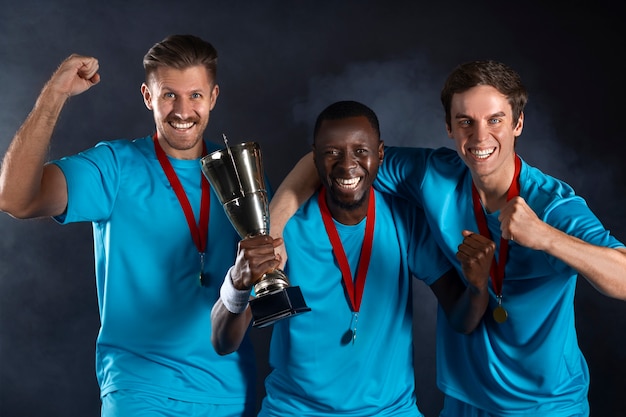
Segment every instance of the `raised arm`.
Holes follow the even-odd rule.
[[[4,157],[0,171],[0,209],[17,218],[27,218],[60,215],[65,209],[67,204],[67,193],[65,179],[60,169],[53,165],[46,165],[51,137],[61,111],[69,97],[82,93],[100,81],[98,61],[94,58],[72,55],[63,61],[42,90],[31,112],[14,137]]]
[[[269,205],[270,215],[270,235],[275,238],[282,238],[285,225],[298,209],[321,185],[313,160],[313,153],[310,152],[301,158],[281,183],[272,198]],[[276,248],[276,252],[281,256],[281,269],[287,260],[287,256],[284,244]]]

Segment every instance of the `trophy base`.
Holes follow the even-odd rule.
[[[253,327],[261,328],[272,325],[277,321],[281,319],[294,316],[311,310],[306,304],[299,287],[292,287],[290,286],[269,294],[254,298],[250,302],[251,311],[253,316]]]

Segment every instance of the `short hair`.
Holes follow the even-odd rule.
[[[522,83],[519,74],[510,67],[502,63],[491,60],[484,60],[482,61],[473,61],[464,63],[456,67],[448,77],[444,84],[441,94],[441,101],[445,111],[445,120],[447,125],[451,126],[451,103],[453,95],[457,93],[462,93],[473,87],[482,85],[495,87],[500,93],[506,96],[512,109],[513,124],[515,125],[523,111],[528,99],[528,94],[526,89]]]
[[[215,82],[217,74],[217,65],[218,55],[216,49],[208,42],[194,35],[170,35],[161,41],[153,45],[143,58],[143,64],[145,72],[146,81],[148,81],[150,76],[160,67],[168,67],[182,70],[194,66],[200,65],[205,67],[211,79]]]
[[[379,139],[380,139],[380,132],[379,121],[374,111],[367,106],[359,102],[347,100],[349,101],[339,101],[332,104],[325,108],[318,116],[314,127],[313,136],[314,141],[317,136],[323,121],[328,120],[338,120],[353,117],[357,117],[362,116],[366,117]]]

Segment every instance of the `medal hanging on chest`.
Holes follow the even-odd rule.
[[[332,246],[334,255],[341,271],[346,293],[348,297],[348,302],[352,311],[351,322],[349,328],[341,339],[341,344],[355,343],[356,339],[358,318],[367,272],[371,256],[375,218],[375,198],[373,188],[370,189],[368,208],[366,222],[365,234],[360,254],[356,277],[353,281],[349,263],[335,225],[331,214],[326,202],[326,188],[322,186],[318,197],[320,210],[324,224]]]
[[[199,285],[208,285],[208,277],[204,272],[204,264],[206,249],[210,208],[210,186],[208,181],[199,168],[201,185],[201,200],[199,222],[196,224],[193,210],[182,185],[177,175],[166,154],[160,145],[157,138],[156,132],[153,137],[156,155],[175,193],[183,211],[188,224],[192,239],[198,251],[200,260]],[[207,154],[206,145],[203,141],[202,157]]]
[[[508,247],[509,241],[501,238],[500,241],[498,261],[497,262],[494,255],[490,269],[490,275],[497,301],[497,305],[493,311],[493,317],[496,322],[502,324],[508,319],[508,313],[503,304],[503,294],[502,294],[506,264],[508,255]],[[478,192],[472,181],[472,194],[474,213],[479,229],[481,235],[491,239],[491,234],[488,229],[486,216],[483,209]],[[518,155],[515,155],[515,172],[507,193],[507,202],[520,194],[519,176],[521,167],[521,161]]]

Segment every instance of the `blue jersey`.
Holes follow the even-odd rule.
[[[420,211],[405,202],[376,192],[376,210],[372,254],[367,274],[357,323],[354,343],[343,338],[353,325],[353,314],[343,285],[341,272],[336,261],[320,212],[317,194],[310,198],[289,221],[283,231],[288,258],[285,271],[293,286],[299,286],[311,311],[274,323],[270,352],[271,372],[265,382],[267,395],[264,400],[260,416],[422,416],[416,405],[412,341],[411,271],[429,285],[452,267],[431,238]],[[335,223],[354,278],[363,241],[366,219],[357,224],[349,226]]]
[[[457,333],[448,324],[440,307],[437,328],[437,384],[445,394],[495,415],[524,415],[557,417],[583,413],[588,409],[587,397],[589,381],[588,367],[578,345],[573,304],[578,273],[563,262],[543,252],[525,248],[511,241],[502,289],[503,303],[509,315],[505,323],[497,324],[488,311],[476,331],[468,335]],[[377,188],[408,199],[422,207],[435,238],[446,255],[461,273],[461,267],[455,256],[464,228],[478,232],[472,204],[472,180],[469,170],[453,149],[386,148],[384,161],[375,184]],[[577,196],[569,185],[543,173],[522,161],[520,177],[520,194],[541,220],[562,231],[592,244],[615,248],[624,246],[606,230],[581,197]],[[498,247],[501,234],[498,219],[499,211],[486,216],[492,238]],[[490,286],[490,311],[496,306],[496,298]]]
[[[254,402],[255,365],[251,342],[246,338],[239,351],[227,356],[217,356],[211,343],[211,309],[218,296],[225,274],[234,261],[239,237],[229,221],[216,194],[211,192],[209,227],[204,264],[205,286],[199,284],[200,256],[194,243],[182,208],[156,156],[152,137],[131,140],[123,140],[100,143],[87,151],[55,161],[65,174],[68,190],[68,204],[66,213],[55,220],[64,223],[88,221],[93,223],[96,281],[101,325],[96,344],[96,372],[102,396],[112,391],[123,389],[139,390],[183,401],[222,404]],[[201,169],[199,160],[180,160],[169,158],[184,188],[197,220],[200,212]],[[215,145],[207,143],[209,152],[217,149]]]

